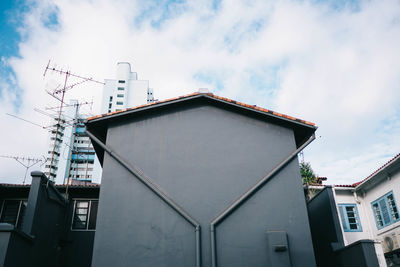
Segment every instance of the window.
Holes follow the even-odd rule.
[[[1,211],[0,222],[3,223],[8,223],[13,225],[20,229],[22,228],[24,216],[25,216],[25,212],[27,204],[27,200],[4,200],[2,206]]]
[[[125,83],[125,80],[119,80],[118,83]]]
[[[74,203],[74,212],[73,216],[72,229],[75,230],[95,230],[96,226],[97,213],[98,205],[98,200],[75,200]]]
[[[371,203],[373,212],[375,219],[376,224],[378,229],[381,229],[396,222],[400,220],[399,214],[392,191]]]
[[[357,209],[357,206],[354,204],[340,204],[338,205],[343,228],[344,232],[361,232],[362,228]]]
[[[121,101],[115,103],[118,105],[123,105],[123,102],[119,102]]]
[[[111,96],[110,95],[109,102],[112,102],[113,97]]]
[[[124,97],[124,94],[117,94],[117,97]]]
[[[116,89],[120,90],[124,90],[124,87],[119,87]]]

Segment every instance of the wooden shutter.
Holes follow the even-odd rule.
[[[387,203],[385,198],[379,200],[379,204],[381,208],[383,222],[385,226],[391,223],[390,215]]]

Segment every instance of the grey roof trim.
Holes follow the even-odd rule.
[[[129,114],[134,114],[134,113],[152,109],[172,104],[177,103],[184,102],[193,99],[204,97],[213,101],[222,103],[237,107],[242,109],[269,117],[295,124],[312,129],[316,129],[319,127],[293,120],[267,112],[243,106],[234,102],[231,102],[211,96],[206,93],[201,93],[195,95],[179,98],[168,101],[152,104],[154,105],[146,105],[137,107],[130,110],[123,111],[113,114],[92,119],[88,121],[89,124],[101,121],[128,115]]]

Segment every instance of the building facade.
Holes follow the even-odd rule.
[[[334,186],[335,198],[340,216],[345,242],[352,243],[362,239],[372,239],[381,243],[383,252],[389,267],[400,266],[400,167],[400,154],[393,158],[387,163],[362,181],[348,186]]]
[[[315,263],[307,212],[301,181],[297,153],[313,140],[314,124],[288,116],[207,93],[195,93],[189,95],[139,107],[115,112],[88,119],[87,130],[103,167],[103,171],[92,265],[97,267],[106,266],[215,266],[302,266],[313,267]]]
[[[49,131],[47,157],[46,158],[46,162],[43,167],[43,171],[47,177],[53,181],[59,183],[63,183],[67,177],[68,173],[68,159],[71,149],[70,145],[74,135],[74,125],[79,116],[79,106],[77,100],[70,100],[69,105],[65,105],[60,115],[55,115],[51,120],[51,126]]]
[[[71,183],[75,181],[100,183],[102,170],[90,140],[86,134],[84,122],[87,116],[81,113],[79,103],[75,100],[71,100],[70,104],[65,106],[59,123],[57,118],[52,119],[54,126],[50,129],[49,144],[47,154],[47,161],[44,167],[44,173],[53,181],[57,183]],[[104,113],[121,110],[125,108],[154,102],[153,89],[149,88],[149,82],[144,80],[137,80],[137,72],[132,72],[130,64],[125,62],[121,62],[117,64],[116,79],[106,79],[104,84],[101,112]]]
[[[66,172],[64,180],[64,184],[66,183],[70,183],[74,180],[85,182],[95,182],[99,183],[101,174],[101,167],[97,158],[96,158],[94,149],[91,143],[89,138],[85,132],[84,117],[78,115],[73,126],[72,134],[69,145]]]
[[[120,62],[117,64],[116,79],[106,79],[103,91],[103,95],[101,109],[102,114],[120,110],[153,102],[154,100],[153,89],[149,88],[149,81],[145,80],[138,80],[138,76],[136,72],[132,72],[130,64],[126,62]]]
[[[64,106],[62,114],[59,121],[58,117],[52,118],[53,124],[49,132],[49,141],[46,162],[43,170],[46,176],[50,178],[53,182],[66,184],[67,183],[72,183],[74,180],[84,182],[100,182],[101,174],[101,166],[95,155],[94,149],[88,137],[85,133],[84,119],[88,116],[80,113],[80,105],[77,100],[71,100],[68,105]]]
[[[379,266],[390,266],[388,267],[400,266],[400,213],[399,209],[400,201],[400,153],[370,175],[361,181],[350,185],[336,185],[329,188],[332,192],[332,201],[335,206],[336,212],[340,226],[339,228],[340,234],[343,238],[343,243],[347,246],[366,239],[372,240],[377,244],[376,249],[377,255],[379,262]],[[314,190],[319,191],[324,190],[326,186],[314,186]]]

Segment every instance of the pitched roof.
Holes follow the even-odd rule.
[[[372,173],[364,179],[360,181],[353,184],[352,185],[352,186],[357,187],[371,179],[383,170],[390,166],[392,164],[397,160],[400,159],[400,153],[399,153],[387,162]]]
[[[357,189],[368,181],[372,179],[376,176],[382,171],[391,165],[397,160],[400,160],[400,153],[399,153],[383,165],[369,175],[367,177],[360,181],[352,184],[345,185],[343,184],[339,185],[335,185],[335,187],[355,188]]]
[[[259,107],[255,105],[251,105],[227,98],[218,96],[211,93],[205,93],[195,92],[195,93],[168,99],[138,106],[108,113],[95,116],[87,118],[87,121],[91,121],[97,119],[111,116],[111,115],[123,113],[127,111],[136,110],[141,109],[146,107],[155,106],[177,100],[182,100],[191,97],[201,95],[205,95],[212,98],[228,102],[240,106],[258,111],[264,112],[272,115],[290,120],[308,125],[315,126],[315,123],[304,120],[299,119],[285,114],[280,113],[267,109]]]
[[[225,109],[229,109],[230,111],[242,113],[243,115],[256,117],[260,119],[284,126],[292,129],[295,137],[296,146],[299,147],[307,141],[309,137],[313,135],[317,128],[314,123],[303,120],[267,109],[247,104],[227,98],[218,96],[211,93],[204,93],[196,92],[191,94],[130,108],[125,109],[88,118],[86,122],[87,131],[93,133],[100,141],[105,142],[107,134],[107,130],[110,124],[118,121],[121,122],[128,118],[132,118],[141,116],[147,113],[162,112],[168,110],[172,110],[179,106],[187,106],[196,103],[203,103],[218,106]],[[101,164],[102,164],[104,153],[103,149],[96,143],[92,142]]]

